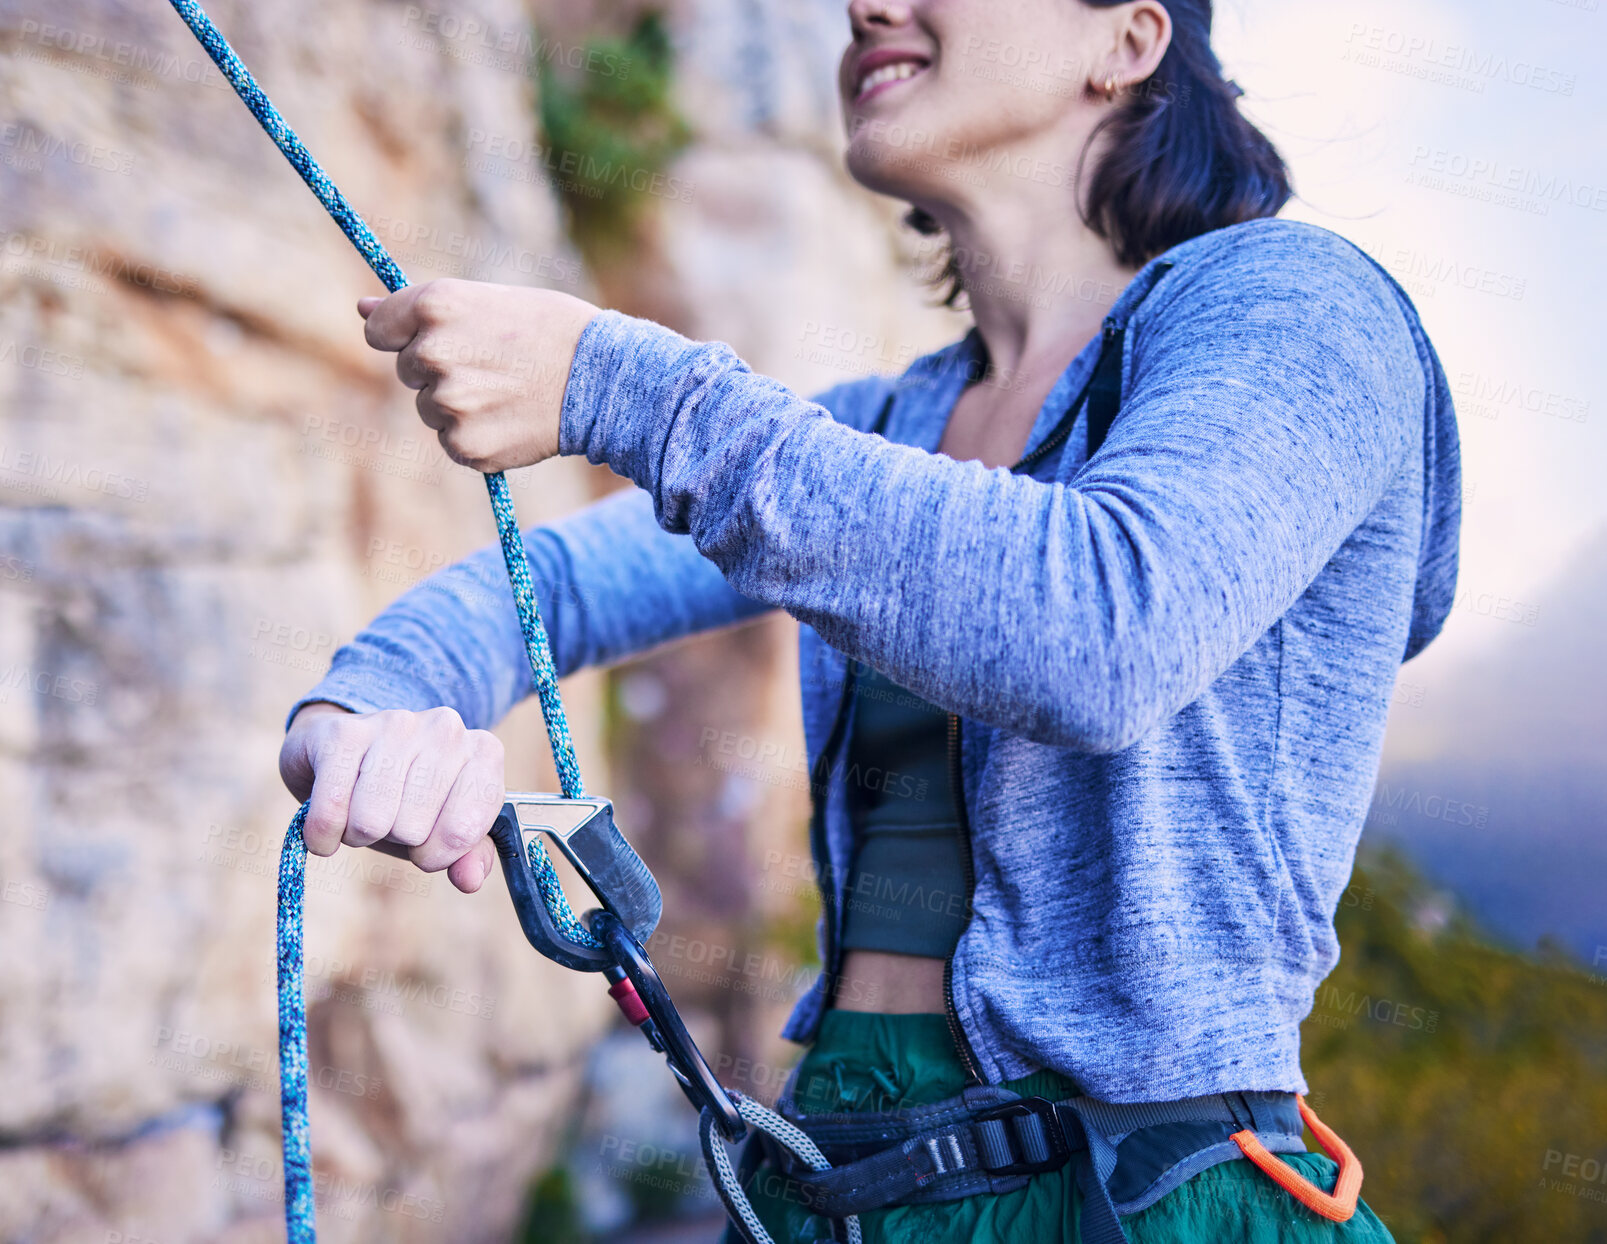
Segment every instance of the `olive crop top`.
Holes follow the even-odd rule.
[[[948,714],[862,663],[856,663],[854,721],[847,748],[849,809],[855,843],[844,916],[843,947],[945,958],[953,951],[966,921],[965,849],[948,769]]]

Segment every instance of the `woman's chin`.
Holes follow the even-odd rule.
[[[924,200],[933,197],[932,175],[934,162],[930,156],[922,157],[906,149],[880,144],[868,144],[862,139],[851,143],[845,153],[845,166],[850,175],[858,184],[874,193],[909,201]]]

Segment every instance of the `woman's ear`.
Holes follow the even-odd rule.
[[[1115,10],[1120,16],[1117,27],[1117,42],[1113,59],[1113,72],[1118,83],[1130,87],[1147,79],[1156,71],[1170,44],[1172,33],[1172,22],[1167,9],[1157,0],[1136,0]]]

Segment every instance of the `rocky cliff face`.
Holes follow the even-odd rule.
[[[491,539],[482,482],[447,461],[358,331],[352,302],[378,285],[160,0],[3,0],[0,15],[0,825],[0,1240],[189,1242],[282,1239],[272,949],[276,853],[293,805],[274,768],[284,711],[363,621],[415,580]],[[506,1240],[530,1175],[549,1163],[578,1088],[584,1052],[611,1019],[597,983],[540,961],[521,940],[498,881],[472,900],[383,857],[351,852],[309,868],[307,934],[320,1228],[328,1241]],[[866,370],[892,370],[955,333],[904,277],[890,211],[849,187],[836,163],[831,80],[841,5],[699,0],[670,12],[684,70],[680,100],[698,138],[674,170],[691,192],[656,204],[638,282],[611,275],[605,292],[692,334],[729,340],[754,364],[807,392]],[[415,280],[447,275],[598,291],[565,233],[540,150],[530,70],[579,39],[578,16],[496,0],[463,5],[218,1],[212,13],[281,108]],[[749,863],[797,828],[797,790],[699,763],[711,728],[798,743],[791,695],[653,697],[694,673],[705,687],[719,664],[696,654],[646,664],[633,701],[648,729],[615,754],[645,763],[657,737],[681,741],[617,789],[644,812],[672,904],[679,889],[671,847],[713,819],[730,851]],[[585,466],[558,462],[515,481],[515,499],[527,524],[580,506],[599,486]],[[565,689],[592,786],[608,790],[600,675],[582,675]],[[504,723],[512,786],[553,786],[533,702]],[[789,633],[777,626],[738,637],[754,686],[786,685]],[[723,928],[764,908],[736,884],[693,917]]]

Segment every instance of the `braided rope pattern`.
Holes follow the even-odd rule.
[[[715,1129],[713,1112],[706,1109],[701,1113],[699,1133],[705,1161],[728,1213],[740,1223],[750,1244],[774,1244],[774,1240],[763,1225],[742,1187],[725,1146]],[[730,1092],[742,1120],[768,1134],[816,1171],[830,1170],[830,1163],[807,1133],[761,1103],[738,1092]],[[858,1215],[844,1218],[848,1244],[862,1244],[862,1233]]]
[[[306,855],[302,832],[309,805],[303,804],[293,819],[285,837],[280,860],[277,929],[277,974],[285,1210],[289,1241],[312,1241],[315,1237],[315,1218],[310,1145],[310,1126],[307,1111],[308,1056],[306,1016],[303,993],[303,907]]]
[[[294,133],[206,13],[192,0],[169,0],[269,136],[390,291],[394,292],[408,285],[407,277]]]
[[[308,807],[304,803],[287,831],[281,858],[278,903],[278,993],[286,1223],[291,1244],[309,1244],[316,1239],[307,1099],[307,1041],[305,999],[302,982],[305,851],[303,828]],[[283,118],[209,17],[194,0],[169,1],[257,120],[391,293],[409,285],[403,271]],[[564,796],[580,797],[583,788],[552,660],[550,645],[537,605],[524,546],[504,475],[494,472],[486,481],[535,685]],[[570,907],[553,866],[538,838],[532,838],[527,852],[539,892],[556,926],[573,941],[593,949],[600,945]]]
[[[500,472],[485,477],[496,519],[502,550],[560,784],[561,793],[568,798],[581,798],[584,789],[557,683],[549,639],[536,602],[525,549],[518,528],[506,479]],[[563,892],[556,870],[537,836],[531,836],[526,854],[540,895],[560,932],[572,942],[590,948],[598,948],[602,944],[577,918]]]

